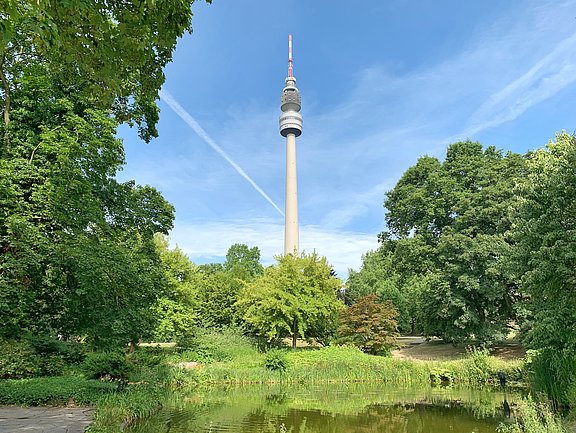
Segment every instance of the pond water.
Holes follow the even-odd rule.
[[[218,388],[200,392],[173,395],[160,412],[151,418],[140,421],[126,430],[132,433],[206,433],[226,432],[259,433],[342,433],[365,432],[418,433],[495,433],[499,423],[511,422],[509,408],[521,397],[516,393],[508,393],[487,389],[440,387],[417,388],[383,384],[342,384],[336,385],[306,386],[281,385],[267,386],[247,386],[239,388]]]

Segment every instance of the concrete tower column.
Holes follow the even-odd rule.
[[[285,85],[281,97],[281,109],[282,113],[279,121],[281,135],[286,138],[286,189],[285,222],[284,254],[299,254],[299,237],[298,214],[297,185],[296,152],[296,137],[300,136],[302,132],[301,100],[299,92],[296,86],[296,80],[293,75],[292,54],[292,36],[289,34],[289,46],[288,75],[285,81]]]
[[[285,227],[284,250],[284,254],[298,254],[299,250],[299,237],[298,214],[297,185],[296,156],[296,143],[295,134],[291,133],[286,136],[286,193],[285,216]]]

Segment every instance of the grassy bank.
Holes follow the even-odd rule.
[[[407,384],[454,383],[476,385],[497,383],[497,372],[504,372],[510,384],[522,385],[524,379],[522,360],[503,360],[492,357],[482,350],[472,350],[466,358],[457,360],[443,361],[418,361],[368,355],[353,347],[343,346],[330,346],[318,349],[278,350],[267,353],[262,353],[255,349],[249,341],[237,341],[219,349],[217,355],[212,354],[207,362],[201,363],[197,368],[176,370],[172,377],[172,386],[179,387],[202,385],[263,383],[315,383],[382,382]],[[185,352],[172,360],[173,363],[192,360],[199,355],[194,352]]]

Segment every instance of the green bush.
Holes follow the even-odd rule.
[[[264,361],[264,365],[268,370],[276,371],[285,372],[288,366],[288,362],[285,351],[277,349],[272,349],[266,353]]]
[[[129,373],[133,371],[132,367],[128,362],[124,354],[117,352],[98,352],[88,355],[82,366],[82,370],[88,379],[104,379],[126,381],[128,377]]]
[[[80,377],[70,376],[65,377],[48,377],[14,380],[10,380],[0,381],[0,405],[63,405],[68,404],[72,399],[76,404],[83,405],[93,404],[104,395],[114,392],[117,388],[115,384],[85,379]]]
[[[213,361],[217,362],[234,360],[234,359],[257,356],[258,352],[251,340],[247,337],[243,335],[241,331],[233,328],[226,328],[219,330],[214,329],[199,331],[195,337],[194,342],[191,346],[192,352],[196,353],[197,358],[188,360],[197,361],[201,363],[209,363]]]
[[[77,342],[61,341],[53,337],[44,335],[38,336],[29,336],[25,339],[32,347],[37,354],[43,357],[52,357],[59,356],[66,365],[74,365],[82,363],[86,356],[82,344]]]
[[[0,340],[0,379],[15,379],[33,377],[41,374],[42,370],[42,361],[41,357],[37,355],[32,347],[25,342],[20,341]]]
[[[494,377],[495,373],[492,369],[490,361],[489,350],[485,348],[480,348],[472,347],[467,349],[468,355],[464,363],[464,369],[470,383],[486,383]]]
[[[172,347],[144,346],[146,347],[138,347],[137,350],[130,354],[129,354],[128,358],[130,361],[138,366],[144,366],[153,367],[161,364],[166,358],[168,356],[175,353],[178,348]]]

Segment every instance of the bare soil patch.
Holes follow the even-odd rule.
[[[471,349],[472,345],[454,345],[449,343],[445,343],[441,340],[435,340],[427,341],[419,337],[400,337],[398,343],[402,346],[391,353],[393,357],[399,359],[426,360],[437,360],[441,361],[461,359],[466,357]],[[510,360],[522,358],[525,354],[525,350],[521,344],[514,342],[505,342],[489,347],[491,355],[504,360]]]

